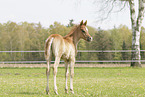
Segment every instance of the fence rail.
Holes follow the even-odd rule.
[[[77,63],[127,63],[134,62],[138,62],[138,60],[76,60]],[[78,50],[78,53],[119,53],[117,52],[124,53],[128,53],[135,52],[135,50],[103,50],[105,51],[97,50]],[[32,64],[37,63],[41,64],[39,63],[46,63],[46,61],[44,60],[41,61],[37,60],[29,60],[31,61],[24,60],[26,61],[22,60],[18,61],[19,60],[5,61],[7,60],[3,61],[0,60],[0,64],[20,64],[18,63],[22,64],[26,63],[27,64],[33,63]],[[44,51],[0,51],[0,53],[44,53]],[[141,52],[145,52],[145,50],[140,50]],[[141,60],[141,62],[145,62],[145,60]],[[63,62],[65,61],[61,61],[59,62]],[[55,62],[53,61],[52,61],[50,62]],[[37,57],[39,57],[38,55]],[[43,54],[42,55],[43,57]]]
[[[91,53],[96,52],[109,52],[107,53],[112,52],[136,52],[136,50],[78,50],[78,52],[93,52]],[[42,52],[40,53],[45,52],[43,50],[41,51],[0,51],[0,53],[4,52],[8,53],[13,52],[13,53],[20,52],[24,53],[25,52]],[[145,50],[140,50],[140,52],[145,52]]]
[[[107,63],[127,63],[134,62],[138,62],[138,60],[116,60],[118,61],[114,60],[108,61],[102,60],[104,61],[75,61],[78,63],[96,63],[100,62]],[[27,64],[31,64],[38,63],[38,64],[42,63],[46,63],[46,61],[3,61],[5,62],[0,62],[0,64],[22,64],[26,63]],[[141,62],[145,62],[145,60],[141,60]],[[54,63],[54,61],[50,61],[53,63]],[[65,61],[61,61],[59,62],[63,62]]]

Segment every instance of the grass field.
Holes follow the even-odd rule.
[[[74,86],[74,90],[75,94],[70,94],[72,93],[65,94],[65,90],[64,92],[65,87],[64,68],[58,68],[57,82],[58,90],[59,95],[55,95],[53,91],[53,75],[51,71],[50,80],[50,97],[56,96],[61,97],[66,97],[70,96],[75,97],[81,96],[79,97],[140,97],[145,97],[145,68],[138,68],[138,69],[126,67],[118,67],[116,68],[75,68]],[[45,68],[0,68],[0,96],[9,97],[9,96],[14,97],[43,97],[48,96],[45,93],[46,83]]]

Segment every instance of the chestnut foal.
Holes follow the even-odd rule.
[[[66,81],[65,92],[68,93],[68,88],[67,83],[69,72],[69,63],[70,65],[70,90],[74,95],[73,86],[74,69],[75,59],[75,57],[77,53],[77,45],[79,41],[81,38],[89,42],[92,41],[92,37],[89,35],[88,30],[86,26],[87,24],[87,20],[84,24],[83,21],[83,19],[80,24],[73,27],[73,29],[65,36],[64,37],[58,34],[54,34],[50,35],[46,41],[45,48],[45,58],[47,62],[47,67],[46,71],[47,79],[46,93],[49,94],[49,83],[50,67],[50,63],[52,56],[52,54],[55,58],[54,66],[53,67],[54,83],[54,91],[57,95],[58,94],[57,89],[56,80],[57,68],[59,64],[61,58],[62,59],[63,59],[65,63],[65,77]]]

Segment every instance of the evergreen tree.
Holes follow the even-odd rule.
[[[73,27],[74,26],[74,22],[73,24],[74,20],[72,19],[70,20],[69,21],[69,25],[68,23],[67,27]]]
[[[97,33],[95,33],[94,39],[92,43],[92,47],[96,50],[101,50],[102,51],[106,50],[110,50],[111,48],[112,43],[110,38],[110,34],[106,31],[104,31],[100,29],[99,29]],[[97,56],[98,60],[107,60],[112,59],[112,57],[111,53],[100,52],[96,54],[98,55]]]
[[[122,58],[123,60],[127,60],[128,58],[128,54],[127,53],[129,52],[122,52],[121,55],[122,53]],[[122,50],[127,50],[127,49],[125,41],[123,41]]]

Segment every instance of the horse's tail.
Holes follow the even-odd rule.
[[[45,46],[45,59],[48,60],[49,60],[51,53],[51,46],[54,38],[53,37],[49,37],[46,41]]]

